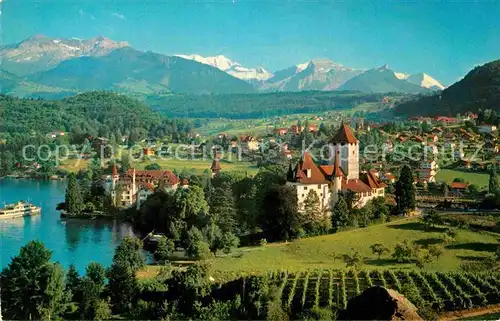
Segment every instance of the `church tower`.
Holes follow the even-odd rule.
[[[340,168],[339,159],[339,151],[335,149],[334,151],[335,155],[334,160],[334,168],[331,177],[332,184],[330,189],[332,193],[331,199],[332,205],[333,203],[334,205],[338,198],[338,196],[341,191],[343,174]]]
[[[350,127],[346,124],[342,123],[338,131],[332,139],[331,143],[333,146],[332,150],[339,153],[338,158],[339,156],[340,166],[347,179],[359,179],[359,141],[355,137]]]

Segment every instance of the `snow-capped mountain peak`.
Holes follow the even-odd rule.
[[[418,85],[422,87],[431,89],[436,90],[443,90],[445,87],[438,81],[432,77],[425,73],[415,73],[417,74],[412,74],[407,77],[406,80],[411,83]]]
[[[205,57],[197,54],[185,55],[181,54],[177,54],[178,57],[199,62],[205,64],[212,66],[221,70],[235,77],[243,80],[250,81],[256,80],[261,81],[268,79],[273,75],[267,71],[263,67],[251,68],[243,67],[242,65],[222,55],[213,56]]]

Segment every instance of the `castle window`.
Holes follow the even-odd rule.
[[[311,176],[311,169],[307,169],[307,177],[310,178]]]
[[[319,183],[317,187],[319,189],[321,189],[321,185]]]
[[[304,186],[304,190],[307,190],[307,186]]]

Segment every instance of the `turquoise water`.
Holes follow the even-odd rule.
[[[94,261],[109,267],[111,263],[114,250],[124,236],[132,235],[133,231],[129,225],[112,221],[69,219],[61,219],[58,211],[55,210],[57,204],[64,200],[66,182],[60,181],[45,181],[0,179],[0,204],[17,202],[19,200],[28,200],[34,204],[42,207],[42,214],[30,217],[6,219],[0,220],[0,268],[3,268],[9,264],[11,257],[17,255],[21,246],[32,240],[41,240],[47,248],[53,251],[52,259],[59,262],[66,267],[74,263],[79,271],[83,272],[88,263]]]

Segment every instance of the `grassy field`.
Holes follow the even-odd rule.
[[[193,174],[200,174],[211,167],[212,161],[210,160],[196,160],[188,159],[184,160],[176,159],[170,160],[153,160],[155,161],[146,160],[136,161],[132,164],[138,169],[144,169],[148,164],[157,163],[165,170],[175,170],[178,172],[185,170],[193,172]],[[255,175],[258,171],[257,167],[248,162],[228,161],[222,159],[220,163],[221,165],[222,171],[229,171],[246,172],[250,175]],[[86,168],[90,162],[90,160],[82,160],[72,159],[66,161],[58,167],[71,172],[77,172],[78,170]]]
[[[447,183],[451,183],[454,178],[462,178],[470,184],[476,184],[479,188],[488,187],[489,175],[485,173],[480,173],[466,172],[457,170],[447,169],[441,169],[436,176],[436,181],[442,181]]]
[[[285,269],[291,271],[296,271],[321,268],[326,269],[342,269],[346,267],[342,259],[335,259],[336,255],[350,253],[354,250],[358,251],[364,259],[362,268],[367,270],[378,269],[415,269],[417,265],[409,263],[397,263],[390,256],[395,245],[405,240],[423,246],[442,243],[445,228],[435,228],[430,231],[415,218],[409,218],[385,224],[327,235],[307,238],[287,243],[272,243],[262,246],[240,248],[229,256],[219,257],[213,260],[213,267],[216,272],[224,273],[262,274],[272,270]],[[424,271],[448,271],[457,270],[461,262],[473,260],[492,255],[496,248],[500,235],[489,232],[475,232],[468,230],[459,230],[454,243],[444,245],[446,250],[439,259],[425,266]],[[390,253],[382,256],[380,260],[371,252],[370,245],[380,242],[390,249]],[[158,266],[148,266],[147,270],[141,271],[141,276],[146,277],[154,276],[158,270]]]
[[[381,243],[391,249],[398,243],[407,240],[423,245],[436,243],[440,243],[444,229],[437,228],[432,231],[427,231],[425,227],[419,223],[417,219],[409,219],[376,226],[317,237],[306,238],[290,243],[271,244],[261,247],[242,248],[231,256],[215,259],[214,268],[218,270],[231,271],[239,271],[260,273],[272,269],[290,269],[295,270],[315,268],[345,268],[343,261],[334,259],[335,254],[351,253],[353,249],[358,251],[364,258],[364,268],[368,269],[377,268],[415,268],[415,264],[401,264],[395,262],[387,255],[379,260],[370,250],[370,244]],[[446,271],[457,269],[462,259],[472,259],[493,254],[499,235],[460,230],[457,235],[455,243],[446,245],[444,254],[436,261],[428,265],[425,269],[431,271]]]

